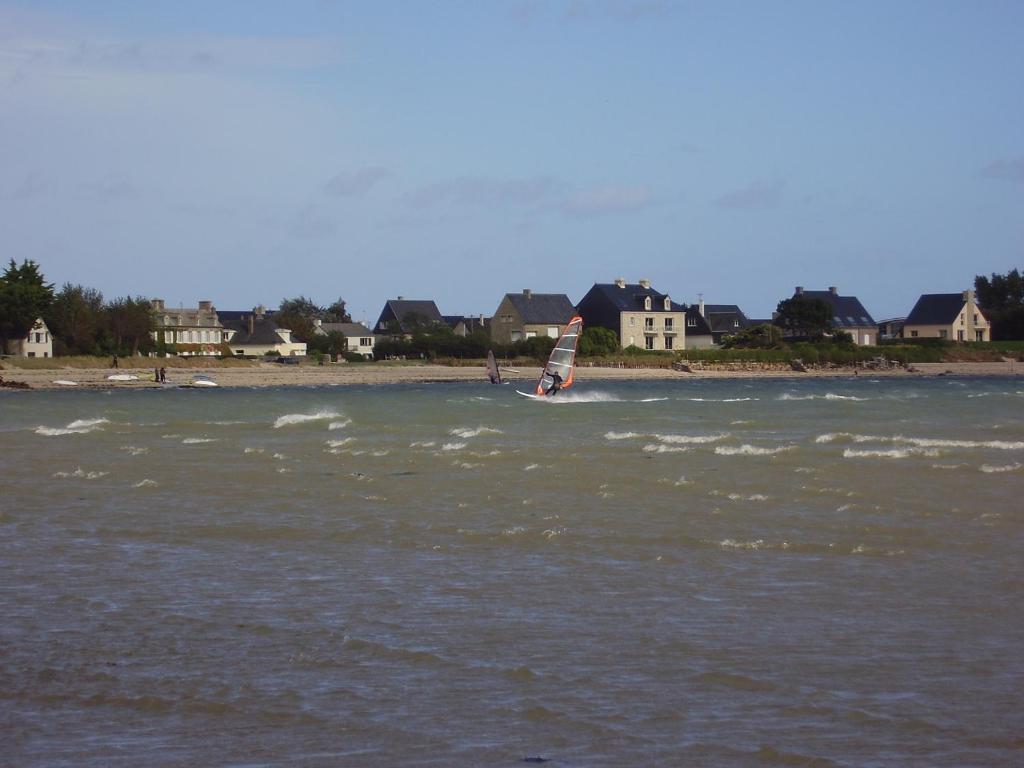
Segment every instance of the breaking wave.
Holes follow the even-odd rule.
[[[764,448],[755,446],[748,444],[744,444],[737,447],[733,446],[716,446],[715,453],[719,455],[728,456],[742,455],[743,456],[758,456],[773,455],[793,450],[797,447],[793,445],[781,446],[774,448]]]
[[[111,423],[105,418],[97,418],[95,419],[85,419],[72,421],[63,428],[54,428],[42,426],[37,427],[34,431],[37,434],[45,436],[56,436],[72,434],[85,434],[100,429],[103,424]]]
[[[287,426],[291,426],[316,421],[339,418],[340,414],[337,411],[324,409],[311,414],[288,414],[280,417],[275,420],[273,427],[277,429]]]
[[[98,471],[90,471],[86,472],[79,467],[74,472],[69,472],[59,471],[53,474],[53,478],[80,478],[88,480],[94,480],[105,476],[109,474],[108,472]]]
[[[811,394],[813,395],[796,395],[789,393],[784,393],[777,398],[781,401],[804,401],[815,400],[838,401],[856,401],[860,402],[869,400],[871,398],[866,398],[849,395],[841,395],[833,393],[827,393],[823,395]]]
[[[1024,466],[1020,463],[1015,463],[1011,465],[991,465],[985,464],[980,467],[980,471],[987,474],[998,473],[1013,472],[1019,470]]]
[[[682,453],[689,452],[693,450],[691,447],[683,446],[672,446],[661,444],[648,444],[643,447],[643,451],[649,453]]]
[[[901,444],[923,448],[974,448],[1004,450],[1024,450],[1024,441],[985,440],[987,441],[937,438],[917,438],[900,435],[885,436],[866,435],[843,432],[839,433],[826,433],[815,437],[815,443],[827,443],[845,440],[856,443],[867,443],[871,442]]]
[[[202,444],[214,442],[218,440],[214,438],[187,438],[181,441],[184,444]]]
[[[502,430],[485,426],[478,426],[477,428],[461,427],[450,429],[448,434],[466,439],[478,436],[482,434],[503,434]]]
[[[916,447],[908,447],[904,448],[880,449],[854,449],[850,448],[844,449],[842,456],[845,458],[888,458],[901,459],[916,456],[937,457],[942,454],[937,449]]]

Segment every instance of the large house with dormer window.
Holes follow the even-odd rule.
[[[577,306],[577,312],[584,320],[584,328],[603,327],[616,333],[623,348],[633,346],[648,350],[680,350],[686,348],[686,307],[672,301],[668,295],[654,290],[649,280],[641,280],[636,284],[629,284],[620,277],[612,283],[594,284]]]
[[[218,318],[217,311],[210,300],[200,301],[197,308],[167,308],[163,299],[153,299],[151,303],[154,320],[154,329],[151,335],[158,346],[171,347],[178,356],[215,356],[231,353],[224,344],[229,336]]]
[[[862,346],[873,346],[877,344],[878,336],[878,325],[856,296],[840,296],[836,287],[829,287],[828,291],[806,290],[801,286],[796,286],[793,298],[801,297],[823,301],[830,306],[833,317],[833,328],[850,334],[855,344]]]
[[[43,318],[37,318],[33,326],[24,338],[8,341],[8,350],[11,355],[30,358],[35,357],[49,358],[53,356],[53,338]],[[2,342],[0,342],[0,353],[4,352]]]

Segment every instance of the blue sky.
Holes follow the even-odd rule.
[[[301,294],[326,303],[343,296],[356,318],[374,321],[387,297],[433,298],[445,314],[492,314],[506,291],[564,292],[577,302],[593,282],[646,278],[680,302],[738,303],[750,316],[765,316],[798,285],[857,295],[877,319],[907,313],[920,293],[962,291],[976,276],[1024,265],[1024,2],[672,2],[668,0],[492,0],[488,2],[102,2],[0,2],[0,257],[39,260],[50,280],[92,285],[108,296],[139,294],[190,307],[208,297],[221,309],[241,309]]]

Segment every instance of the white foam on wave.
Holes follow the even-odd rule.
[[[210,424],[220,426],[226,426],[239,425],[247,423],[247,422],[239,420],[223,420],[217,421],[210,422]]]
[[[659,402],[666,401],[670,398],[666,397],[652,397],[650,398],[644,398],[639,400],[638,402],[642,403]]]
[[[250,447],[246,447],[243,452],[246,454],[259,453],[264,453],[266,449],[262,448]]]
[[[883,436],[840,432],[842,433],[826,433],[815,437],[815,443],[827,443],[844,440],[856,443],[866,443],[871,442],[900,444],[923,448],[953,448],[1011,450],[1024,450],[1024,441],[984,440],[970,440],[939,438],[918,438],[901,435]]]
[[[725,497],[733,501],[754,501],[756,502],[767,501],[768,497],[762,494],[757,494],[745,495],[737,493],[730,493]]]
[[[541,466],[540,465],[536,463],[531,463],[533,464],[526,465],[523,469],[523,471],[532,471],[539,468]]]
[[[727,398],[722,398],[718,399],[714,398],[706,398],[695,397],[691,398],[683,398],[690,402],[728,403],[757,401],[761,398],[751,397]]]
[[[643,447],[643,451],[649,453],[657,453],[661,454],[666,453],[682,453],[691,452],[694,448],[687,446],[672,446],[661,444],[648,444]]]
[[[557,396],[537,398],[536,402],[542,402],[550,404],[572,404],[595,403],[623,402],[622,398],[603,392],[579,392],[571,391],[567,392],[563,390],[559,392]]]
[[[355,437],[347,437],[342,439],[336,440],[330,440],[326,441],[326,445],[332,448],[337,448],[351,443],[355,441]]]
[[[724,539],[716,543],[723,549],[740,550],[759,550],[764,548],[765,543],[762,539],[743,541],[732,539]]]
[[[59,471],[53,474],[53,478],[80,478],[88,480],[94,480],[106,476],[110,472],[92,471],[85,472],[80,466],[75,471],[69,472]]]
[[[415,441],[409,444],[409,448],[418,447],[430,448],[436,446],[436,441]]]
[[[663,443],[672,444],[706,444],[720,441],[730,437],[730,433],[718,433],[709,435],[688,435],[666,434],[654,434],[651,436]]]
[[[86,434],[101,429],[102,425],[110,423],[108,419],[104,418],[98,418],[94,419],[82,419],[73,421],[62,428],[55,428],[43,426],[35,427],[34,433],[45,436],[57,436],[73,434]]]
[[[159,484],[156,481],[146,478],[132,485],[133,488],[142,488],[155,487]]]
[[[1020,463],[1015,463],[1011,465],[991,465],[985,464],[980,467],[980,471],[987,474],[1013,472],[1020,470],[1024,466]]]
[[[441,450],[446,451],[450,451],[459,450],[466,447],[468,443],[460,442],[450,442],[442,445]]]
[[[478,468],[482,466],[482,464],[462,461],[456,461],[453,465],[463,469],[473,469]]]
[[[339,421],[334,421],[328,424],[328,430],[337,430],[345,428],[350,425],[351,425],[352,421],[349,417]]]
[[[645,437],[645,435],[641,433],[631,432],[619,432],[609,431],[603,436],[608,440],[624,440]]]
[[[272,426],[276,429],[284,427],[307,423],[311,422],[338,418],[340,415],[337,411],[329,409],[322,409],[310,414],[304,414],[300,413],[288,414],[278,417]]]
[[[748,444],[744,444],[739,446],[718,446],[714,449],[716,454],[726,456],[759,456],[774,455],[793,450],[797,447],[792,445],[769,448],[758,447]]]
[[[449,434],[455,436],[466,439],[478,436],[484,434],[503,434],[502,430],[486,426],[479,426],[475,428],[465,427],[459,427],[449,430]]]
[[[872,399],[850,395],[843,395],[832,393],[827,393],[823,395],[811,394],[813,395],[796,395],[789,393],[784,393],[777,398],[781,401],[810,401],[815,400],[838,401],[851,401],[862,402]]]
[[[843,458],[882,458],[903,459],[915,456],[937,457],[941,455],[940,451],[932,448],[912,447],[904,448],[880,449],[855,449],[849,448],[843,450]]]
[[[122,446],[120,450],[128,452],[132,456],[142,455],[149,452],[149,449],[145,447],[127,446]]]
[[[694,482],[686,478],[686,476],[681,476],[672,484],[677,487],[689,485],[692,485]]]
[[[193,444],[203,444],[215,442],[219,440],[215,438],[187,438],[182,440],[182,444],[190,445]]]

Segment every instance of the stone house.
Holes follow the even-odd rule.
[[[151,303],[154,320],[154,329],[151,334],[155,342],[159,345],[173,346],[179,356],[213,356],[231,353],[225,345],[228,337],[212,302],[208,300],[200,301],[197,308],[167,308],[163,299],[153,299]]]
[[[575,315],[575,308],[566,294],[535,294],[531,289],[525,289],[520,293],[506,293],[500,303],[490,323],[490,337],[495,344],[507,344],[539,336],[557,339],[566,323]]]

